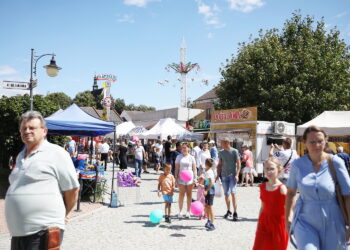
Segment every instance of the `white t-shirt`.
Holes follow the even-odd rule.
[[[195,152],[195,157],[194,155],[196,162],[197,166],[201,165],[200,164],[199,155],[199,153],[201,150],[199,146],[194,147],[193,149]]]
[[[16,166],[12,171],[9,177],[10,184],[5,201],[5,212],[8,228],[12,236],[24,236],[33,234],[48,227],[52,227],[57,226],[62,229],[66,228],[64,220],[66,211],[62,195],[63,192],[79,187],[77,175],[72,161],[68,153],[60,147],[45,140],[35,152],[25,157],[25,149],[22,150],[17,157]]]
[[[211,169],[205,171],[205,179],[207,180],[212,179],[213,184],[215,181],[215,176],[214,172],[212,168],[209,168]]]
[[[179,170],[180,171],[184,170],[188,170],[193,171],[193,165],[197,164],[196,163],[195,160],[193,156],[189,154],[186,156],[182,155],[184,154],[179,154],[181,155],[178,155],[175,161],[175,163],[180,165]]]
[[[101,144],[100,147],[100,152],[105,154],[106,152],[107,154],[110,148],[108,144],[109,143],[104,142],[106,143]]]
[[[139,160],[143,160],[143,155],[145,151],[143,147],[144,146],[138,146],[140,147],[136,147],[135,150],[135,159]]]
[[[283,150],[275,152],[273,155],[273,157],[277,158],[280,162],[283,167],[289,159],[289,161],[288,163],[285,167],[283,173],[283,178],[284,178],[288,179],[292,164],[291,164],[295,159],[299,158],[299,157],[296,151],[291,149],[286,149],[288,150]],[[292,158],[291,156],[292,153]]]
[[[210,158],[211,157],[210,152],[209,150],[205,151],[201,150],[198,155],[199,160],[199,164],[200,164],[202,170],[206,169],[205,168],[205,163],[206,159]]]

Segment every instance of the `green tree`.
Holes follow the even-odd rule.
[[[258,118],[265,120],[283,120],[301,124],[313,118],[325,110],[344,110],[349,109],[350,99],[350,59],[349,48],[340,37],[340,32],[334,28],[326,32],[324,20],[316,21],[311,16],[302,17],[298,11],[290,19],[286,21],[281,32],[275,29],[264,32],[260,31],[258,38],[252,39],[247,43],[240,43],[237,55],[228,60],[221,70],[222,78],[216,89],[219,100],[215,108],[224,109],[252,106],[258,106]]]
[[[118,98],[116,100],[115,98],[114,104],[113,106],[116,111],[120,114],[125,110],[126,105],[124,99]]]
[[[29,98],[28,94],[23,96],[6,97],[4,96],[0,98],[0,121],[1,119],[0,128],[0,164],[3,166],[7,166],[8,160],[10,156],[15,157],[21,149],[22,143],[19,132],[18,127],[20,118],[22,114],[29,110]],[[56,105],[48,99],[40,95],[34,95],[34,99],[33,104],[34,110],[38,111],[45,117],[46,117],[57,111]]]
[[[88,107],[93,106],[91,107],[96,107],[96,104],[95,99],[91,92],[92,91],[87,90],[86,91],[78,93],[73,100],[73,104],[74,103],[81,107]]]
[[[51,93],[46,96],[47,100],[48,99],[55,104],[58,108],[59,109],[63,109],[63,110],[70,106],[72,104],[72,100],[69,96],[62,92],[58,92],[56,93]]]

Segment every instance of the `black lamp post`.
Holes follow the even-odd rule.
[[[53,77],[57,76],[58,72],[61,68],[56,65],[55,57],[54,59],[55,54],[44,54],[39,56],[35,56],[34,53],[34,49],[31,49],[31,70],[29,87],[30,93],[30,109],[32,112],[33,108],[33,88],[36,87],[38,81],[33,79],[33,73],[35,77],[36,75],[36,69],[37,63],[39,59],[45,56],[52,56],[52,58],[49,65],[44,66],[45,69],[46,67],[46,71],[48,75],[48,76]]]

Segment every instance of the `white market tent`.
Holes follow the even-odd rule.
[[[320,115],[308,122],[304,124],[297,126],[297,135],[302,136],[306,128],[312,125],[315,125],[323,129],[329,136],[342,135],[350,135],[350,111],[324,111],[324,112],[320,114]]]
[[[142,134],[142,138],[149,139],[158,139],[162,140],[167,138],[168,134],[169,135],[174,139],[183,140],[183,139],[190,140],[200,140],[202,137],[202,135],[193,133],[190,132],[175,122],[175,120],[171,118],[164,118],[166,119],[162,119],[151,129]]]
[[[121,137],[127,135],[129,131],[133,129],[134,127],[135,129],[135,126],[133,122],[131,121],[127,121],[129,122],[124,122],[120,124],[117,126],[116,127],[116,135],[117,137]]]

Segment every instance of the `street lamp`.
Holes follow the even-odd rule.
[[[33,108],[33,88],[36,87],[38,81],[33,79],[33,73],[35,77],[36,75],[36,69],[37,63],[39,59],[45,56],[52,56],[52,58],[49,65],[44,66],[45,69],[46,67],[46,71],[48,75],[48,76],[53,77],[57,76],[58,72],[61,68],[56,65],[55,57],[54,59],[55,54],[44,54],[39,56],[35,56],[34,53],[34,49],[31,49],[31,71],[29,87],[30,93],[30,109],[32,112]]]

